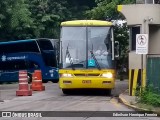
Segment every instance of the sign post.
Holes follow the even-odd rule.
[[[143,81],[143,54],[148,54],[148,34],[136,34],[136,54],[141,54],[141,81]]]

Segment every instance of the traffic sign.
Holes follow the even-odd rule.
[[[148,54],[148,34],[136,34],[136,54]]]

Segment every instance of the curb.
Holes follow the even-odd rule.
[[[118,100],[120,102],[126,106],[133,109],[137,111],[150,111],[157,114],[158,115],[160,115],[160,112],[159,112],[152,110],[147,109],[135,106],[136,105],[131,105],[123,96],[122,98],[123,93],[119,95]]]
[[[147,109],[141,108],[130,104],[127,100],[124,100],[126,99],[122,97],[122,94],[120,94],[118,100],[119,98],[119,101],[125,105],[130,108],[132,108],[138,111],[150,111]]]

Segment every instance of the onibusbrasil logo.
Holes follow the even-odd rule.
[[[4,55],[1,57],[2,61],[6,61],[7,57]]]

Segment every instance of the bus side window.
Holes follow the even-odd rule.
[[[29,61],[29,69],[39,69],[40,67],[38,64],[38,63],[31,61]]]

